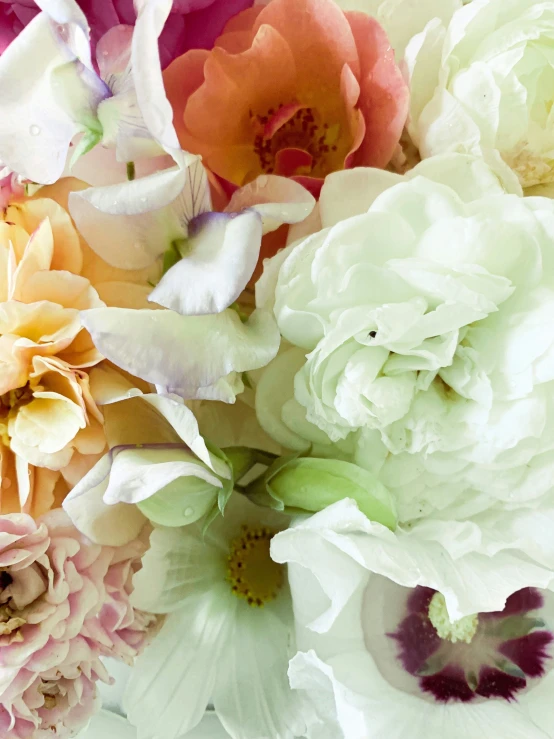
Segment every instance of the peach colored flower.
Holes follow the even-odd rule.
[[[36,516],[61,503],[70,486],[95,463],[105,446],[102,415],[90,393],[88,371],[103,359],[80,321],[79,312],[84,309],[104,306],[105,302],[84,272],[95,274],[104,294],[119,295],[121,307],[142,307],[150,289],[147,285],[127,284],[120,278],[127,273],[109,268],[91,256],[64,208],[50,198],[39,197],[11,203],[0,215],[0,513],[23,511]]]
[[[326,174],[351,166],[386,167],[398,143],[407,114],[408,92],[385,33],[375,19],[359,12],[344,12],[331,0],[273,0],[266,6],[245,10],[230,21],[212,51],[192,50],[173,62],[164,73],[167,94],[175,113],[174,121],[182,148],[204,156],[204,163],[220,177],[239,187],[265,172],[293,177],[316,192]]]

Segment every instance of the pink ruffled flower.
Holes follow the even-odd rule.
[[[254,0],[174,0],[172,12],[160,38],[160,50],[162,65],[166,66],[176,57],[193,48],[210,48],[223,29],[227,21],[237,13],[252,6]],[[76,0],[88,19],[91,29],[91,43],[94,58],[96,43],[109,29],[120,24],[134,25],[135,14],[132,0]],[[0,0],[0,54],[39,11],[34,0]]]
[[[95,683],[99,680],[109,682],[109,677],[100,660],[101,655],[119,658],[130,664],[144,646],[156,622],[156,617],[133,610],[129,600],[132,589],[132,577],[147,546],[140,539],[120,548],[97,546],[77,531],[64,511],[58,509],[50,512],[37,522],[25,514],[0,516],[0,735],[26,739],[30,737],[72,737],[85,725],[97,706]]]

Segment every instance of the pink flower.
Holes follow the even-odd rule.
[[[174,0],[172,12],[160,38],[160,50],[162,65],[166,66],[176,57],[193,48],[211,48],[228,20],[237,13],[253,5],[253,0]],[[109,29],[120,24],[134,25],[135,15],[132,0],[76,0],[88,19],[91,29],[91,38],[93,58],[97,42]],[[34,0],[0,0],[0,54],[39,11]]]
[[[97,705],[95,684],[99,679],[109,683],[109,677],[100,660],[101,655],[115,657],[130,663],[143,647],[156,622],[155,617],[134,610],[129,599],[132,589],[132,575],[140,566],[140,559],[146,548],[145,542],[137,540],[124,547],[116,548],[93,544],[75,529],[65,512],[59,509],[50,512],[37,522],[25,514],[0,516],[0,735],[24,739],[44,736],[73,737],[87,722]]]

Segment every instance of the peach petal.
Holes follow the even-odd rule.
[[[170,64],[163,74],[164,85],[166,94],[172,106],[174,115],[173,120],[181,146],[186,149],[182,137],[185,133],[184,124],[185,109],[189,98],[204,82],[204,66],[210,52],[206,50],[192,50],[178,58]]]
[[[45,300],[62,306],[66,308],[72,308],[78,310],[83,310],[94,307],[101,307],[103,303],[97,292],[91,285],[87,278],[64,271],[41,271],[34,274],[27,280],[20,294],[19,299],[27,303],[31,303]]]
[[[52,229],[49,220],[45,218],[37,227],[29,239],[25,250],[12,278],[9,291],[9,299],[23,300],[22,295],[26,281],[36,272],[40,270],[48,270],[51,264],[54,250],[54,243]]]
[[[333,0],[273,0],[257,17],[254,27],[255,32],[266,24],[278,31],[286,40],[291,50],[299,72],[299,78],[304,82],[302,91],[312,95],[331,94],[335,93],[343,65],[348,63],[357,77],[360,72],[358,53],[351,29],[344,13]],[[276,70],[281,68],[276,65]]]
[[[147,300],[152,291],[152,287],[142,285],[116,281],[115,280],[102,283],[96,285],[100,299],[106,305],[110,307],[130,308],[139,309],[151,309],[156,306]]]
[[[394,53],[384,30],[375,19],[361,12],[346,12],[346,16],[350,25],[358,48],[361,66],[361,73],[359,77],[361,90],[359,106],[365,120],[366,134],[353,162],[357,166],[385,167],[390,160],[401,135],[408,114],[409,94],[408,87],[394,59]]]
[[[265,114],[270,107],[278,107],[280,103],[290,101],[295,98],[297,70],[294,59],[287,42],[280,33],[270,26],[262,26],[258,31],[251,47],[247,51],[236,55],[230,54],[219,48],[215,48],[206,61],[204,68],[205,83],[189,98],[185,112],[185,124],[190,133],[200,141],[217,145],[252,145],[254,136],[248,113],[250,109],[260,115]],[[239,115],[229,116],[229,110],[238,111]],[[278,65],[279,75],[274,74]]]
[[[224,28],[221,36],[216,40],[214,45],[219,45],[221,38],[229,33],[240,32],[250,32],[252,40],[255,34],[254,26],[258,17],[263,10],[263,7],[259,6],[255,6],[246,9],[237,14],[228,21]]]
[[[50,269],[65,269],[78,274],[82,266],[82,256],[79,237],[66,210],[51,199],[41,197],[34,200],[28,200],[23,203],[11,205],[7,210],[5,220],[16,223],[24,228],[28,233],[32,233],[44,219],[48,219],[51,225],[54,241],[54,251]]]

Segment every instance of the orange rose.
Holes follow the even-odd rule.
[[[273,0],[266,6],[246,10],[231,20],[212,51],[192,50],[173,62],[164,74],[167,95],[174,109],[174,121],[182,148],[203,155],[205,165],[221,178],[239,187],[265,172],[293,177],[313,191],[318,191],[324,177],[332,171],[355,166],[386,167],[399,141],[407,114],[408,92],[385,33],[377,21],[362,13],[344,12],[331,0]]]

